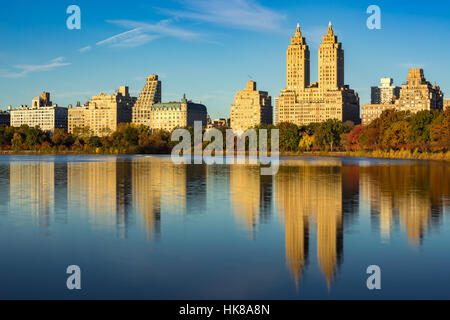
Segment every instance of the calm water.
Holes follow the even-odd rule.
[[[428,162],[339,159],[312,159],[284,160],[277,177],[262,177],[257,166],[176,166],[166,157],[0,156],[0,298],[64,298],[221,299],[450,298],[450,165]],[[82,268],[82,291],[74,292],[66,290],[66,267],[75,264]],[[374,293],[366,288],[366,268],[374,263],[382,269],[382,290]]]

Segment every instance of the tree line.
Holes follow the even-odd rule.
[[[402,111],[386,110],[376,119],[366,126],[360,125],[355,125],[351,122],[343,122],[336,120],[328,120],[324,122],[300,126],[290,123],[282,123],[275,126],[265,126],[264,128],[276,128],[280,130],[280,152],[303,152],[324,151],[329,152],[344,151],[348,152],[355,151],[398,151],[402,150],[414,152],[429,152],[434,153],[450,151],[450,109],[445,111],[432,110],[415,113]]]
[[[277,125],[259,126],[252,129],[267,129],[270,136],[270,129],[279,129],[280,143],[280,151],[287,153],[312,152],[329,152],[344,151],[348,152],[371,151],[381,151],[385,152],[402,150],[419,153],[441,153],[450,152],[450,110],[442,111],[421,111],[415,114],[403,111],[387,110],[382,113],[380,117],[366,126],[333,120],[301,126],[290,123],[281,123]],[[120,154],[170,154],[171,150],[178,142],[171,142],[171,133],[163,130],[151,130],[143,125],[121,124],[115,132],[103,137],[86,135],[85,130],[76,130],[74,134],[68,133],[61,129],[56,129],[53,133],[45,132],[37,128],[33,128],[25,125],[19,128],[7,126],[0,126],[0,147],[1,151],[20,152],[31,151],[45,153],[62,153],[66,152],[85,153]],[[225,128],[219,128],[223,133],[225,139]],[[193,134],[193,128],[187,129]],[[209,144],[205,141],[204,146]]]
[[[169,154],[174,144],[170,140],[170,133],[162,130],[155,130],[151,131],[146,127],[141,125],[121,124],[116,131],[109,135],[100,137],[98,136],[88,136],[81,130],[71,134],[62,129],[56,129],[51,133],[40,130],[38,127],[30,127],[26,125],[20,127],[0,126],[0,147],[2,151],[21,152],[26,152],[28,151],[46,153],[86,153],[109,154]]]

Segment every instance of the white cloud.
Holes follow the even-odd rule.
[[[183,0],[181,3],[185,9],[183,10],[175,10],[161,9],[161,11],[168,14],[176,17],[189,19],[199,21],[219,24],[237,28],[267,31],[281,31],[280,23],[285,19],[285,16],[275,11],[261,5],[254,0],[188,0]]]
[[[180,28],[175,27],[171,25],[171,20],[164,20],[154,24],[129,20],[112,20],[106,22],[125,28],[131,29],[131,30],[118,34],[104,40],[97,42],[98,46],[106,45],[112,47],[135,47],[140,46],[159,38],[166,36],[186,40],[193,40],[199,37],[199,34]]]
[[[4,78],[22,78],[31,73],[38,72],[50,71],[57,68],[67,66],[71,64],[63,61],[66,60],[62,57],[59,57],[52,60],[48,63],[39,65],[16,65],[13,67],[21,71],[11,72],[3,72],[0,76]]]
[[[78,50],[78,51],[82,53],[90,51],[92,48],[91,46],[88,46],[84,47]]]

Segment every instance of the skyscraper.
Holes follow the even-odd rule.
[[[310,84],[310,51],[305,39],[298,25],[287,51],[287,87],[283,89],[279,97],[278,122],[288,122],[301,125],[335,119],[342,121],[350,120],[356,123],[360,122],[359,111],[359,96],[344,83],[344,53],[330,22],[327,32],[323,37],[323,41],[319,49],[319,81]]]
[[[159,81],[157,75],[151,75],[147,78],[147,82],[140,95],[136,103],[133,108],[132,117],[132,123],[137,124],[145,125],[149,127],[151,126],[150,122],[151,118],[151,108],[154,104],[162,102],[162,86],[161,81]]]
[[[337,36],[333,32],[331,21],[328,27],[327,34],[323,36],[323,41],[319,48],[319,88],[334,90],[337,88],[342,88],[344,85],[344,52],[342,48],[342,44],[338,42]]]

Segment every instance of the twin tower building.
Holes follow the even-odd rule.
[[[281,93],[279,98],[275,102],[275,123],[289,122],[298,125],[307,125],[311,123],[320,122],[330,119],[336,119],[344,122],[349,120],[359,124],[360,118],[359,96],[344,83],[344,51],[334,32],[330,21],[327,32],[323,37],[323,41],[319,48],[319,59],[318,82],[311,82],[310,75],[310,51],[305,39],[298,25],[287,51],[287,76],[286,80],[287,86]],[[273,108],[267,102],[268,96],[266,92],[256,91],[256,85],[251,84],[246,90],[238,93],[235,104],[231,108],[231,128],[245,130],[250,127],[260,124],[271,124],[267,121],[269,112],[267,108]],[[254,98],[252,99],[255,105],[261,105],[253,110],[254,117],[245,116],[244,109],[251,109],[242,102],[244,95],[249,96],[252,87],[260,98],[260,103]]]

